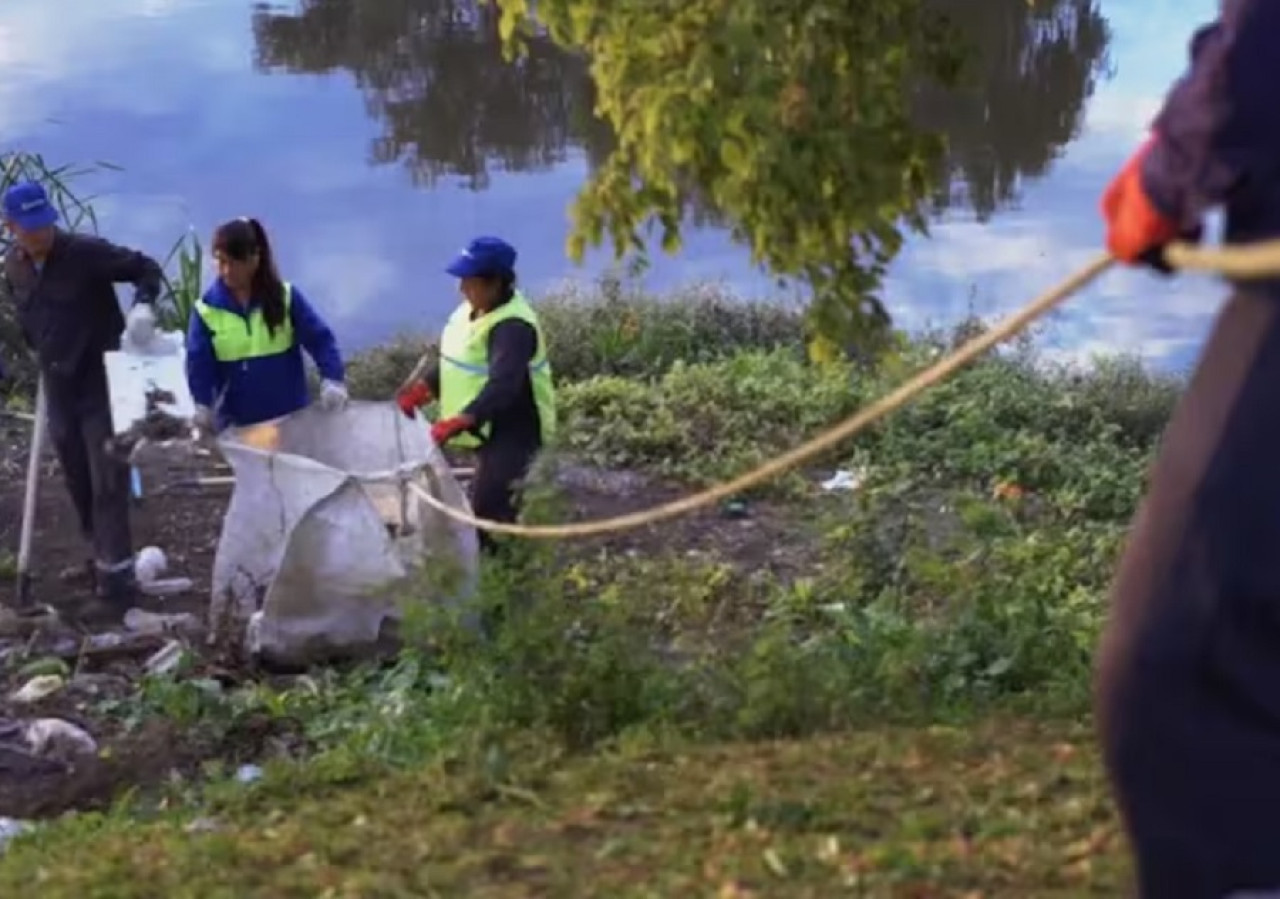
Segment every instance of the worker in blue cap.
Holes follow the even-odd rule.
[[[419,407],[435,399],[439,402],[439,417],[430,430],[436,444],[476,451],[477,462],[471,500],[476,516],[508,523],[517,520],[520,484],[538,451],[552,439],[556,424],[556,402],[546,342],[535,311],[516,285],[516,250],[500,237],[476,237],[445,269],[459,280],[464,300],[450,317],[442,333],[439,364],[398,393],[397,402],[404,414],[414,418]],[[489,552],[495,547],[490,535],[481,533],[482,546]]]
[[[94,553],[87,568],[99,594],[120,612],[134,596],[133,559],[129,513],[129,475],[128,466],[111,456],[106,444],[114,432],[103,353],[120,348],[123,336],[134,346],[147,346],[155,335],[153,307],[163,285],[162,267],[151,257],[91,235],[66,232],[57,226],[58,214],[41,184],[26,181],[11,186],[3,196],[3,220],[12,242],[3,259],[3,277],[14,302],[24,339],[35,353],[45,388],[50,436],[85,539]],[[127,317],[122,313],[114,287],[120,282],[134,285],[133,305]]]
[[[1134,852],[1139,892],[1144,899],[1213,899],[1280,896],[1280,523],[1280,279],[1235,283],[1162,439],[1113,587],[1111,612],[1098,655],[1097,711],[1107,766]],[[1161,267],[1166,244],[1195,236],[1208,209],[1223,208],[1225,242],[1241,245],[1280,237],[1280,1],[1224,0],[1217,17],[1191,39],[1189,66],[1167,94],[1148,138],[1121,169],[1102,197],[1108,250],[1123,263]],[[1160,309],[1159,288],[1150,290],[1150,309]]]

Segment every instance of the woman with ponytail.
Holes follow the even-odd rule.
[[[308,405],[309,399],[302,350],[310,355],[321,373],[320,406],[331,411],[345,406],[344,363],[333,333],[300,291],[280,278],[266,231],[256,219],[240,218],[217,227],[211,245],[219,276],[193,310],[187,334],[187,378],[197,409],[197,427],[213,432],[229,426],[245,426],[288,415]]]

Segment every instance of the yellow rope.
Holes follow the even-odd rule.
[[[986,331],[875,402],[799,446],[738,477],[677,500],[627,514],[599,520],[552,525],[513,524],[482,519],[444,503],[415,482],[408,485],[428,505],[456,521],[494,533],[541,539],[593,537],[637,528],[660,522],[724,500],[805,463],[880,420],[999,344],[1016,335],[1108,270],[1116,260],[1104,253],[1052,289],[1039,296],[994,327]],[[1178,244],[1168,248],[1165,258],[1177,269],[1213,272],[1240,280],[1280,275],[1280,240],[1244,246],[1206,247]]]

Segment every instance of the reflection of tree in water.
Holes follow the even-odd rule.
[[[297,13],[257,12],[253,24],[259,67],[320,74],[342,69],[351,70],[373,116],[384,122],[384,136],[374,144],[372,159],[380,165],[402,160],[416,182],[432,183],[441,176],[460,175],[474,190],[488,187],[491,169],[527,170],[545,168],[565,159],[569,147],[582,146],[592,160],[607,150],[607,133],[591,113],[594,99],[585,61],[565,53],[545,39],[531,41],[526,57],[510,63],[503,58],[496,8],[459,0],[301,0]]]
[[[259,66],[298,72],[352,71],[373,115],[384,121],[385,136],[376,143],[372,156],[378,164],[403,160],[416,180],[430,183],[442,175],[460,175],[477,190],[488,185],[491,167],[519,170],[543,168],[564,160],[570,147],[583,148],[589,165],[604,157],[611,141],[607,128],[592,115],[594,97],[585,61],[561,51],[546,39],[531,42],[527,58],[510,64],[503,59],[495,8],[463,0],[301,0],[297,13],[258,12],[253,19]],[[925,0],[940,13],[952,16],[976,49],[971,86],[963,90],[922,89],[917,100],[922,125],[946,133],[950,147],[939,207],[960,199],[983,217],[1015,197],[1021,178],[1040,175],[1076,131],[1105,56],[1109,33],[1094,0]]]
[[[945,174],[937,201],[940,208],[962,201],[982,219],[1016,198],[1022,179],[1043,175],[1062,147],[1077,134],[1086,102],[1106,64],[1110,34],[1095,0],[981,0],[926,0],[941,13],[952,18],[975,50],[966,87],[958,90],[924,89],[918,98],[919,121],[928,128],[943,131],[949,143]]]

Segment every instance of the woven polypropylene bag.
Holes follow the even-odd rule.
[[[335,656],[354,654],[374,645],[387,620],[401,618],[406,595],[423,602],[450,602],[474,588],[479,560],[476,531],[433,510],[404,485],[412,479],[448,505],[470,511],[466,496],[423,421],[406,419],[392,404],[352,402],[342,411],[328,412],[312,407],[270,423],[226,432],[218,445],[233,469],[236,482],[219,541],[212,578],[211,618],[215,639],[229,627],[248,628],[252,652],[283,664],[306,664]],[[395,588],[418,568],[448,569],[448,577],[415,579],[412,591]],[[433,583],[447,585],[448,595],[430,595]]]

